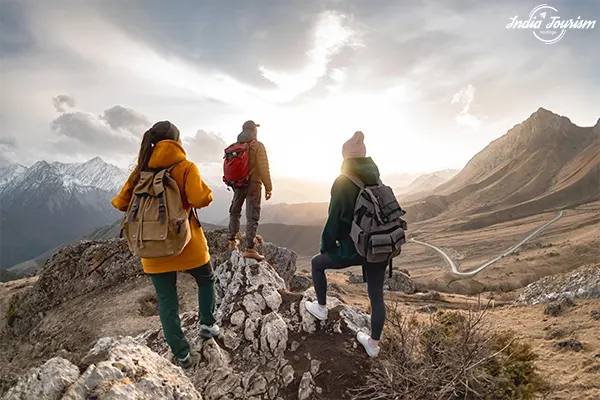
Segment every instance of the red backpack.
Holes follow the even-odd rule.
[[[223,180],[225,184],[233,188],[238,188],[248,186],[253,169],[250,169],[250,148],[256,141],[252,141],[248,143],[234,143],[225,149],[224,162],[224,175]]]

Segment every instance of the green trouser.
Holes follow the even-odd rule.
[[[183,333],[181,327],[181,322],[179,316],[179,306],[177,290],[177,272],[166,272],[168,273],[154,274],[150,275],[157,294],[159,313],[165,338],[173,353],[178,359],[184,359],[188,354],[190,350],[190,346]],[[194,278],[198,286],[199,320],[201,324],[209,326],[214,325],[216,321],[214,317],[215,303],[215,298],[214,277],[211,264],[210,262],[202,266],[188,271]]]

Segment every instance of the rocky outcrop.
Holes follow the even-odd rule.
[[[217,317],[223,331],[219,339],[201,340],[196,333],[198,317],[195,312],[182,315],[182,326],[194,350],[200,359],[199,366],[187,374],[205,399],[236,399],[241,398],[274,399],[310,398],[314,390],[328,393],[323,382],[334,378],[338,363],[348,343],[355,343],[354,336],[358,330],[368,330],[370,321],[369,316],[344,304],[336,298],[327,298],[331,318],[326,322],[319,322],[304,309],[305,302],[315,299],[314,289],[309,289],[303,295],[288,292],[284,281],[269,263],[243,259],[235,251],[227,261],[216,268],[217,288],[221,294]],[[159,329],[142,334],[138,340],[165,357],[170,357],[170,352],[163,339]],[[363,360],[362,353],[358,352],[349,357],[354,364]],[[329,392],[333,397],[342,395],[335,392]],[[318,341],[310,334],[319,335]]]
[[[52,400],[57,400],[62,399],[65,392],[79,377],[79,369],[68,361],[62,358],[52,358],[38,368],[32,368],[29,373],[19,379],[16,385],[3,396],[1,400],[24,400],[29,399]]]
[[[572,272],[545,277],[527,286],[514,304],[520,306],[532,305],[564,299],[587,298],[596,298],[600,297],[600,264],[577,268]]]
[[[386,277],[384,284],[384,290],[387,290],[397,292],[403,292],[409,294],[415,293],[416,289],[413,280],[407,275],[401,272],[394,271],[391,278]]]
[[[274,245],[274,244],[257,240],[256,247],[259,252],[264,255],[265,259],[277,272],[283,279],[288,289],[291,285],[291,281],[296,271],[297,254],[292,250]],[[232,253],[228,248],[228,232],[224,229],[219,229],[205,233],[211,254],[214,267],[220,265],[228,260]],[[245,241],[245,233],[238,233],[237,238],[242,248]]]
[[[83,241],[77,244],[64,247],[50,258],[39,272],[39,278],[35,285],[14,301],[15,305],[11,323],[12,332],[19,335],[28,331],[40,321],[46,311],[83,294],[90,294],[118,284],[122,284],[135,277],[142,274],[141,262],[129,252],[126,241],[122,239],[110,239],[101,241]]]
[[[287,283],[270,263],[244,259],[239,252],[227,252],[215,269],[218,303],[217,318],[222,330],[218,339],[203,340],[198,335],[198,311],[184,313],[181,317],[183,330],[189,341],[197,364],[184,372],[176,364],[159,328],[148,331],[134,338],[101,338],[78,365],[83,373],[66,359],[56,358],[21,378],[2,399],[67,399],[74,400],[94,398],[111,399],[207,399],[211,400],[250,399],[257,400],[310,399],[315,393],[325,398],[342,398],[347,389],[363,382],[367,356],[356,346],[355,333],[360,330],[368,331],[370,322],[369,316],[333,297],[328,298],[329,318],[325,323],[317,320],[305,310],[305,303],[316,298],[312,288],[302,293],[287,292]],[[122,240],[100,242],[86,242],[55,257],[54,262],[64,262],[66,266],[63,272],[46,267],[40,276],[40,285],[22,302],[42,310],[41,298],[55,305],[95,284],[102,288],[119,277],[125,279],[142,271],[138,263],[129,254]],[[265,245],[265,254],[273,260],[280,260],[279,267],[285,272],[295,270],[295,256],[284,249],[268,252],[269,245]],[[26,318],[21,317],[19,327],[24,330]],[[118,265],[125,270],[117,271]],[[60,276],[65,282],[58,282]]]
[[[35,368],[25,375],[1,400],[23,400],[27,399],[52,400],[64,400],[113,399],[117,400],[160,399],[202,400],[202,396],[194,387],[190,379],[177,367],[145,346],[139,344],[130,337],[123,338],[104,338],[99,340],[95,346],[81,362],[88,367],[81,376],[78,368],[65,359],[53,358],[39,368]]]
[[[391,278],[386,273],[386,277],[384,283],[384,290],[392,291],[397,292],[403,292],[408,294],[412,294],[416,292],[416,288],[413,281],[409,276],[409,275],[403,272],[394,271]],[[353,284],[360,284],[364,283],[363,276],[351,273],[349,272],[348,283]]]

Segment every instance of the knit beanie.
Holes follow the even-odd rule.
[[[362,131],[356,131],[352,137],[348,141],[344,143],[343,147],[342,152],[344,159],[351,158],[366,157],[366,147],[364,143],[364,135]]]

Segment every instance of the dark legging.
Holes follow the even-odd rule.
[[[364,271],[368,286],[368,291],[371,307],[371,338],[374,340],[380,340],[382,330],[384,325],[385,317],[385,306],[383,292],[383,288],[387,263],[370,264],[365,262],[363,258],[358,258],[339,263],[334,262],[326,253],[315,256],[312,260],[312,277],[318,301],[320,305],[326,305],[327,280],[325,273],[325,269],[341,269],[358,265],[364,265]]]

